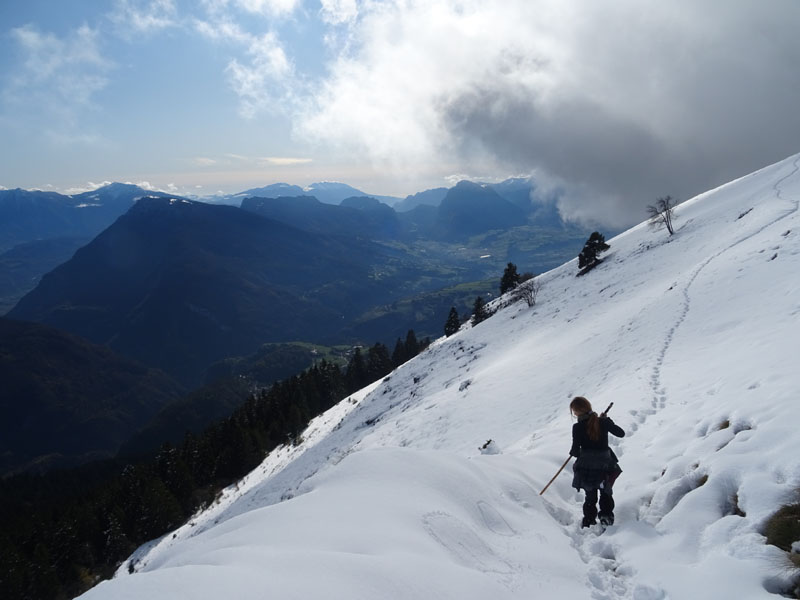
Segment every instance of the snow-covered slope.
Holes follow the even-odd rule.
[[[210,509],[179,530],[143,549],[115,577],[85,594],[86,599],[414,598],[671,599],[771,598],[790,578],[781,551],[765,544],[760,532],[766,518],[800,489],[800,439],[796,396],[800,387],[800,179],[798,155],[679,205],[675,215],[675,236],[640,225],[615,238],[603,264],[580,278],[574,261],[541,276],[541,292],[533,309],[521,302],[502,309],[488,321],[439,342],[384,380],[336,407],[313,423],[300,447],[280,449]],[[615,488],[617,524],[602,534],[579,528],[581,496],[571,489],[569,467],[542,497],[538,493],[567,457],[570,444],[569,399],[586,395],[600,411],[613,401],[612,416],[629,434],[613,443],[624,471]],[[491,437],[501,453],[484,455],[477,449]]]

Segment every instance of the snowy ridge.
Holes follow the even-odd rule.
[[[347,398],[310,422],[303,434],[303,443],[296,445],[283,445],[271,452],[259,466],[235,484],[223,490],[212,506],[196,515],[185,524],[167,536],[143,546],[119,567],[117,575],[124,575],[132,569],[144,568],[156,557],[168,550],[177,540],[195,536],[220,522],[230,507],[266,479],[274,476],[294,460],[325,438],[338,423],[351,412],[368,393],[379,384],[374,383]],[[286,492],[282,499],[289,499],[290,493]]]
[[[542,287],[535,308],[520,302],[504,308],[487,321],[441,341],[382,381],[314,421],[298,447],[279,449],[207,512],[136,554],[133,576],[124,564],[117,577],[84,594],[85,598],[435,598],[683,599],[772,598],[790,585],[782,551],[764,544],[761,527],[781,504],[795,500],[800,483],[800,437],[792,414],[800,381],[796,358],[800,333],[800,179],[800,154],[681,204],[675,211],[676,236],[640,225],[609,241],[612,247],[604,263],[580,279],[574,261],[541,276]],[[542,497],[538,493],[566,458],[570,446],[568,402],[575,395],[586,395],[600,411],[613,401],[612,416],[628,435],[612,441],[624,471],[615,488],[617,524],[602,534],[579,528],[581,496],[572,491],[569,467]],[[503,453],[483,456],[477,448],[492,437]]]

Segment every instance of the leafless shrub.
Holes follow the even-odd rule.
[[[670,196],[666,196],[657,200],[655,204],[647,206],[647,211],[651,225],[657,227],[666,226],[670,236],[674,234],[673,222],[673,211],[678,202]]]
[[[531,278],[521,283],[511,291],[512,302],[524,300],[527,304],[530,307],[534,306],[536,299],[541,288],[541,282],[536,278]]]

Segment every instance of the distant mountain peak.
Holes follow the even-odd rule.
[[[236,198],[258,197],[267,198],[272,198],[292,196],[303,195],[305,192],[303,188],[295,185],[284,183],[276,183],[265,186],[256,188],[252,188],[233,195]]]
[[[307,192],[315,189],[339,189],[343,188],[352,189],[356,189],[351,186],[342,182],[332,181],[324,181],[311,184],[305,188],[304,188]]]
[[[77,197],[101,193],[135,193],[140,192],[145,194],[148,193],[164,193],[153,190],[147,190],[137,185],[130,183],[113,182],[101,186],[91,190],[70,195],[72,198]]]
[[[212,205],[175,196],[167,196],[145,195],[138,199],[127,213],[131,215],[151,214],[155,212],[160,212],[177,214],[177,211],[188,208],[203,209]]]

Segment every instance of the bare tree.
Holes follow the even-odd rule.
[[[670,195],[658,199],[654,205],[649,205],[647,208],[650,224],[656,227],[665,226],[670,235],[674,235],[674,231],[672,223],[673,219],[673,210],[677,203]]]
[[[536,298],[541,288],[541,284],[537,277],[524,281],[511,291],[511,295],[512,301],[525,300],[528,306],[531,307],[535,305]]]

